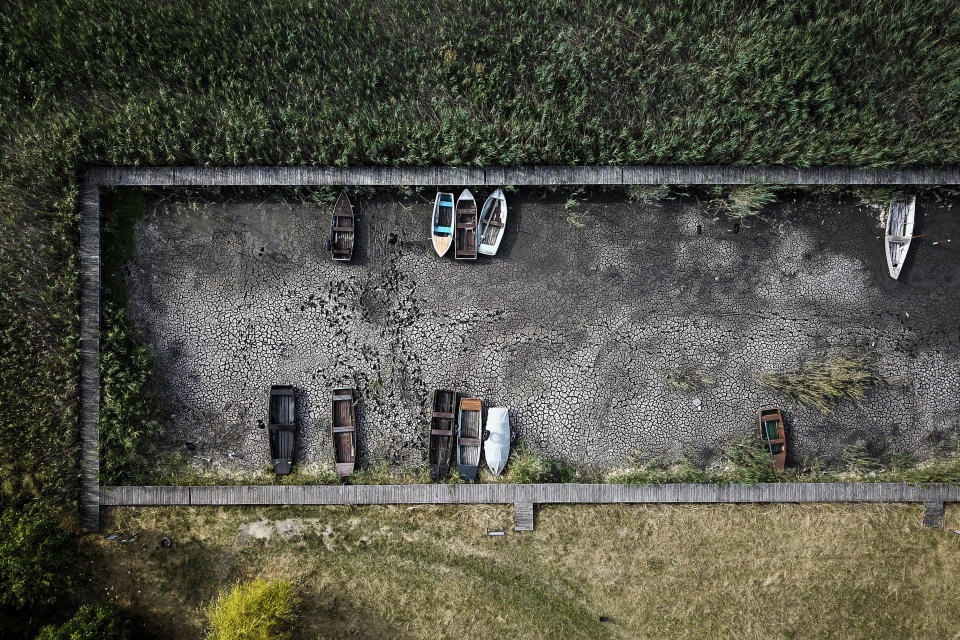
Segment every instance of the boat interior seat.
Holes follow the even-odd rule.
[[[437,226],[435,227],[434,228],[434,232],[437,233],[450,233],[452,232],[452,228],[448,226],[442,226],[444,227]]]
[[[340,225],[332,226],[332,231],[336,232],[340,231],[341,232],[353,232],[355,228],[351,225],[347,226]]]
[[[342,426],[340,427],[334,427],[332,430],[333,433],[338,433],[355,432],[355,426]]]
[[[348,394],[333,395],[333,402],[340,401],[353,401],[353,396]]]

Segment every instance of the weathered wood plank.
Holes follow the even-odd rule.
[[[534,531],[534,504],[529,502],[518,502],[514,504],[514,531]]]
[[[85,181],[81,190],[81,226],[80,249],[81,279],[80,339],[81,361],[81,451],[80,506],[82,526],[85,530],[94,532],[99,530],[99,432],[100,374],[99,365],[100,343],[99,337],[100,317],[100,200],[99,187],[91,181]]]
[[[672,484],[639,486],[603,484],[543,484],[523,485],[501,484],[479,485],[337,485],[279,486],[273,485],[164,487],[104,487],[100,493],[107,504],[165,504],[164,500],[175,500],[169,504],[213,505],[326,504],[483,504],[548,503],[709,503],[850,502],[960,502],[960,487],[945,485],[909,485],[898,483],[773,483],[750,485]],[[172,499],[164,492],[165,488],[182,492]]]
[[[806,185],[880,184],[893,185],[942,185],[960,184],[960,167],[845,168],[800,168],[780,166],[741,167],[706,165],[648,165],[644,166],[543,166],[474,168],[468,167],[267,167],[257,166],[235,167],[93,167],[88,173],[88,179],[95,184],[130,186],[253,186],[314,185],[412,186],[589,185],[652,184],[747,184],[760,183]]]
[[[925,506],[923,525],[927,527],[943,528],[945,506],[943,501],[926,501]]]

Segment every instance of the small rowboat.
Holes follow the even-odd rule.
[[[784,424],[780,410],[775,407],[763,407],[758,412],[758,422],[760,438],[771,457],[775,470],[779,471],[784,469],[786,458],[786,450]]]
[[[507,220],[507,206],[505,196],[499,187],[486,199],[480,214],[478,248],[479,254],[490,255],[495,255],[503,238],[505,225]]]
[[[488,410],[486,429],[484,433],[484,456],[488,467],[495,476],[502,472],[508,460],[510,447],[510,431],[508,409],[501,407],[493,407]]]
[[[456,220],[454,246],[454,258],[460,260],[475,260],[477,256],[477,204],[472,194],[468,189],[464,189],[456,201]]]
[[[442,257],[447,253],[453,241],[453,227],[454,199],[452,193],[442,193],[438,192],[435,199],[431,229],[433,246],[438,255]]]
[[[907,255],[913,235],[915,214],[916,196],[896,196],[890,203],[885,236],[884,240],[889,273],[892,278],[897,279]]]
[[[354,401],[355,401],[354,389],[334,389],[332,399],[332,425],[331,432],[337,473],[342,477],[350,475],[354,470],[356,458],[357,427]]]
[[[429,462],[432,480],[443,480],[448,473],[455,436],[454,426],[455,418],[454,412],[456,401],[456,393],[449,390],[438,389],[434,391],[432,405],[431,425],[429,447]]]
[[[481,447],[482,404],[479,399],[465,398],[460,401],[458,425],[458,438],[457,461],[460,475],[465,481],[475,480],[479,466]]]
[[[275,474],[286,475],[291,472],[295,440],[295,397],[293,387],[287,386],[273,385],[270,391],[269,416],[269,440],[272,464]]]
[[[353,208],[345,189],[340,194],[334,206],[329,247],[333,260],[344,261],[351,261],[355,239],[355,218]]]

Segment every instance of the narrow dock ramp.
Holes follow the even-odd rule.
[[[514,514],[515,518],[514,531],[534,531],[534,507],[533,503],[527,502],[518,502],[514,504]]]
[[[943,528],[945,503],[941,501],[927,501],[925,505],[923,524],[926,527],[930,527]]]

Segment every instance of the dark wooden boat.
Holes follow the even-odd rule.
[[[354,246],[355,234],[355,218],[353,208],[346,190],[342,190],[334,206],[329,246],[333,260],[346,261],[351,260]]]
[[[269,418],[268,422],[271,459],[275,473],[285,475],[291,472],[295,441],[295,398],[293,386],[287,386],[273,385],[270,391]]]
[[[478,248],[477,237],[477,205],[472,193],[465,188],[458,198],[456,204],[455,216],[456,222],[455,226],[454,257],[459,260],[476,260]]]
[[[444,479],[448,473],[455,437],[455,417],[456,393],[449,390],[437,389],[433,393],[429,453],[429,461],[432,479],[436,481]]]
[[[354,470],[356,458],[356,446],[357,430],[355,408],[355,395],[353,389],[334,389],[332,400],[332,439],[337,473],[342,477],[350,475]]]
[[[458,421],[458,439],[457,458],[459,473],[464,480],[475,480],[479,466],[481,446],[482,420],[482,405],[481,400],[472,398],[464,398],[460,402]]]
[[[786,449],[784,423],[780,410],[775,407],[763,407],[758,412],[758,425],[760,438],[771,457],[774,467],[778,471],[784,469],[786,458]]]

